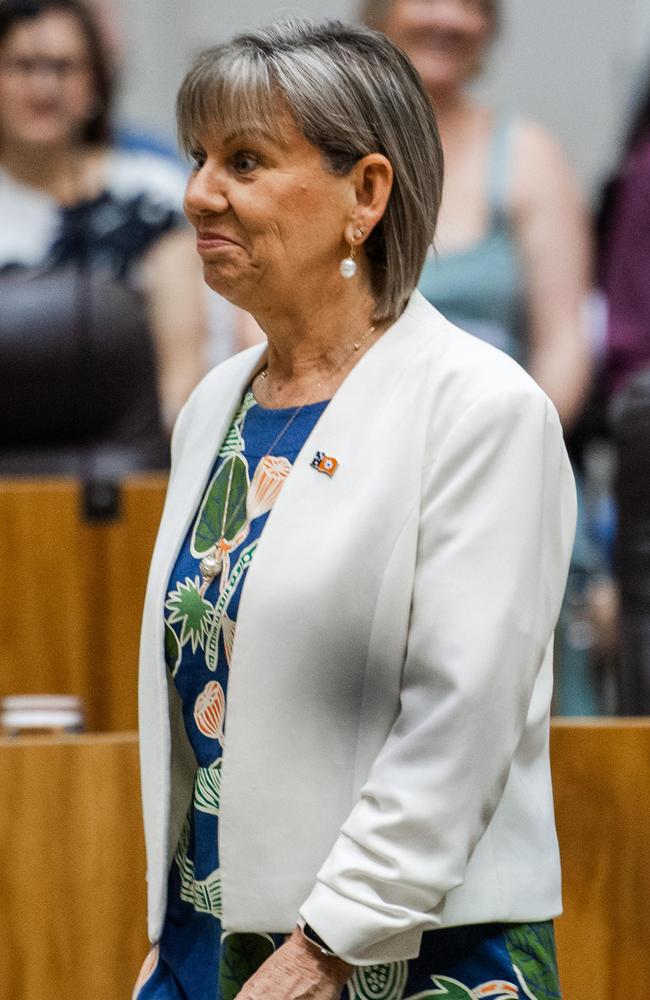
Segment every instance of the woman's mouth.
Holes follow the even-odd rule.
[[[224,234],[216,232],[197,232],[197,239],[196,246],[199,254],[213,251],[226,250],[241,245]]]

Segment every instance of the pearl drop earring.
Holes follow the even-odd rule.
[[[354,277],[357,271],[356,252],[354,244],[350,243],[349,255],[341,260],[339,267],[341,275],[345,279],[350,279]],[[363,237],[366,231],[362,226],[354,230],[353,239],[359,239]]]
[[[349,255],[343,258],[340,262],[339,268],[341,275],[344,279],[350,279],[354,277],[357,271],[356,254],[354,245],[350,243]]]

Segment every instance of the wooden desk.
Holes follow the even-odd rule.
[[[81,695],[86,711],[86,728],[93,731],[128,730],[136,728],[137,661],[141,613],[150,557],[162,508],[166,479],[159,475],[143,475],[124,481],[121,491],[121,513],[117,521],[86,523],[80,515],[80,488],[75,480],[0,480],[0,694],[59,693]]]
[[[0,740],[0,911],[3,923],[0,938],[0,996],[9,1000],[127,1000],[146,949],[144,859],[138,779],[137,741],[134,733],[59,738]],[[565,1000],[647,1000],[650,965],[650,720],[559,720],[554,724],[552,743],[558,826],[564,869],[565,914],[557,923],[558,949]]]

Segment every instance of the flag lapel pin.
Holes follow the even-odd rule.
[[[337,459],[328,455],[321,451],[317,451],[314,456],[311,462],[311,467],[322,473],[332,477],[338,467],[339,463]]]

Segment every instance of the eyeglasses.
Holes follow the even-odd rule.
[[[60,59],[44,57],[35,57],[33,58],[19,58],[0,60],[0,72],[6,75],[20,79],[27,79],[42,75],[52,76],[59,80],[64,80],[87,72],[90,64],[84,59]]]

